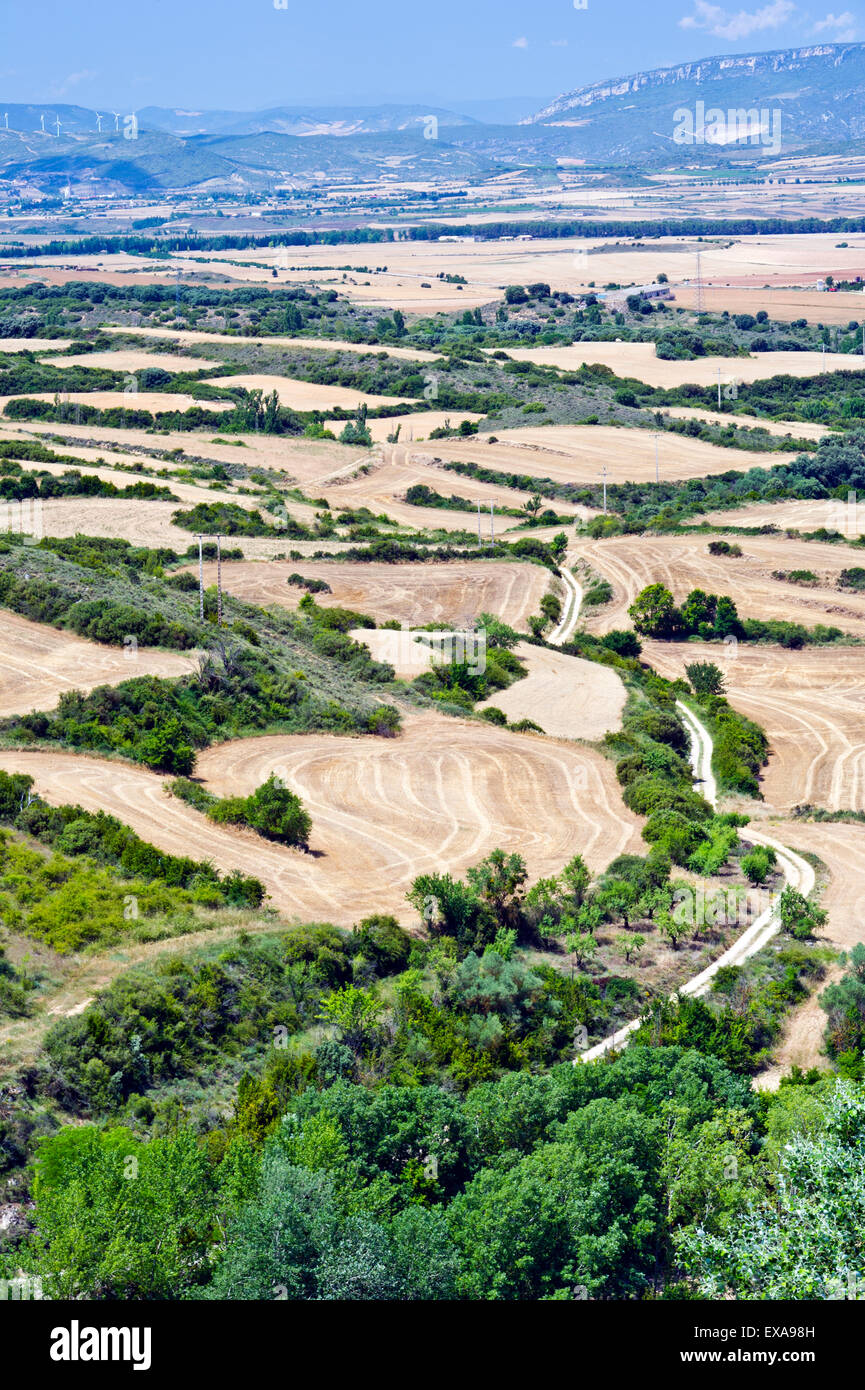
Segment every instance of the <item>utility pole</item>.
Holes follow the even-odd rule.
[[[494,520],[494,503],[491,499],[490,506],[491,532],[491,545],[495,545]]]
[[[656,484],[659,484],[659,448],[658,437],[656,433],[655,438],[655,453],[656,475]]]
[[[719,411],[722,407],[721,382],[721,369],[719,365],[718,370],[718,380],[717,393],[718,405]]]
[[[223,607],[222,593],[221,554],[221,536],[217,535],[217,576],[218,598],[218,626],[222,627]]]
[[[204,594],[203,571],[203,537],[200,533],[197,537],[198,541],[199,555],[199,597],[200,601],[199,608],[199,613],[200,621],[204,622]]]
[[[703,311],[703,287],[701,263],[701,252],[698,250],[696,254],[697,266],[696,293],[696,312],[700,315]]]
[[[482,546],[481,516],[481,502],[478,498],[477,505],[478,538],[478,545]]]
[[[604,464],[603,471],[603,512],[605,516],[607,513],[607,466]]]

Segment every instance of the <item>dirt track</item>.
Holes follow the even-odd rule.
[[[824,824],[795,821],[773,824],[772,831],[795,849],[817,855],[829,869],[830,876],[820,905],[829,911],[827,928],[820,933],[819,941],[840,950],[849,951],[865,937],[865,828],[854,824]],[[777,1089],[781,1078],[795,1064],[805,1070],[814,1066],[827,1067],[823,1042],[827,1016],[819,1001],[822,990],[842,975],[842,968],[837,965],[830,968],[824,980],[805,1003],[796,1010],[787,1023],[781,1043],[775,1049],[775,1065],[757,1078],[756,1083],[761,1089]]]
[[[417,920],[404,895],[414,877],[425,871],[448,870],[458,876],[497,846],[524,854],[532,878],[557,872],[574,853],[581,852],[596,871],[618,854],[641,847],[637,820],[622,806],[612,764],[590,750],[529,736],[518,736],[486,725],[425,714],[408,716],[403,737],[394,740],[317,736],[251,738],[204,751],[197,772],[217,795],[247,794],[276,770],[302,798],[313,818],[312,855],[274,845],[249,832],[218,826],[162,790],[165,778],[128,764],[53,752],[15,751],[0,753],[0,768],[33,774],[38,790],[51,802],[72,802],[113,813],[162,850],[215,861],[224,872],[237,868],[263,879],[275,906],[290,917],[348,925],[370,912],[392,912],[406,923]]]
[[[30,621],[0,608],[0,710],[3,716],[53,708],[62,693],[71,690],[88,691],[101,684],[114,684],[146,674],[175,677],[196,669],[193,656],[141,647],[134,653],[125,654],[123,649],[90,642],[71,633]]]

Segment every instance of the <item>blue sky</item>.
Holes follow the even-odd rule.
[[[590,0],[579,10],[573,0],[289,0],[153,0],[141,5],[119,0],[87,0],[83,7],[51,0],[2,0],[0,19],[0,101],[65,102],[127,111],[153,105],[199,108],[261,109],[269,105],[406,102],[449,106],[501,97],[529,97],[545,101],[586,82],[705,56],[865,38],[865,5],[808,8],[789,0],[745,0],[744,5],[710,3],[706,0]]]

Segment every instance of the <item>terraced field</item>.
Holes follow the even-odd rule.
[[[770,467],[784,460],[786,454],[725,448],[677,434],[610,426],[551,426],[539,428],[510,430],[491,444],[486,438],[435,441],[435,453],[447,461],[473,462],[495,470],[532,474],[562,483],[597,485],[605,466],[609,483],[655,481],[657,444],[659,478],[666,481],[708,476],[735,470],[744,471],[753,467]],[[479,487],[468,480],[456,479],[458,485]]]
[[[71,690],[88,691],[101,684],[113,684],[146,674],[173,678],[195,670],[196,656],[148,648],[130,650],[102,645],[40,623],[33,622],[0,608],[0,715],[19,714],[53,707],[61,694]]]
[[[316,602],[324,606],[344,606],[370,615],[377,623],[395,619],[408,626],[440,621],[457,626],[468,624],[483,611],[491,612],[513,626],[524,627],[529,615],[538,611],[540,600],[549,587],[550,575],[543,567],[529,563],[498,561],[454,562],[438,565],[307,561],[266,563],[226,562],[223,566],[223,587],[236,597],[261,606],[277,605],[295,609],[305,591],[287,583],[289,574],[300,572],[304,578],[326,580],[333,592],[315,595]],[[204,567],[205,585],[216,583],[216,564],[207,562]]]
[[[30,773],[49,802],[73,802],[116,815],[162,850],[215,861],[225,872],[238,868],[263,880],[275,906],[291,917],[349,925],[370,912],[392,912],[407,924],[416,921],[404,895],[418,873],[446,869],[457,875],[498,846],[524,855],[532,878],[555,873],[578,851],[596,871],[618,854],[640,848],[639,823],[622,805],[612,764],[588,749],[426,713],[407,717],[403,736],[394,740],[313,735],[254,738],[205,750],[197,772],[217,795],[248,794],[274,771],[299,793],[314,819],[309,855],[270,844],[251,832],[216,825],[164,791],[164,778],[129,764],[54,752],[0,752],[0,769]]]
[[[841,570],[860,565],[862,552],[841,544],[822,544],[773,536],[736,538],[744,553],[740,558],[712,556],[708,550],[709,536],[643,536],[636,545],[630,536],[581,543],[579,553],[614,586],[614,598],[589,621],[591,626],[604,628],[631,625],[626,611],[639,591],[655,581],[666,585],[680,601],[694,587],[732,597],[742,618],[790,620],[810,626],[820,623],[832,624],[857,637],[865,636],[865,595],[836,587]],[[819,577],[813,587],[773,578],[774,571],[789,572],[808,569]]]

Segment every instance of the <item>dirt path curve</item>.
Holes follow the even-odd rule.
[[[677,993],[697,997],[707,993],[715,976],[722,967],[740,964],[762,949],[780,928],[777,895],[772,903],[733,944],[730,948],[704,970],[687,982]],[[681,702],[676,704],[691,737],[691,759],[695,779],[701,786],[702,793],[713,806],[717,806],[717,785],[712,768],[713,743],[709,732],[693,712]],[[772,837],[748,827],[748,839],[775,850],[787,884],[797,889],[805,896],[813,892],[816,880],[813,868],[807,861]],[[591,1061],[624,1047],[642,1022],[639,1017],[586,1051],[575,1061]]]

